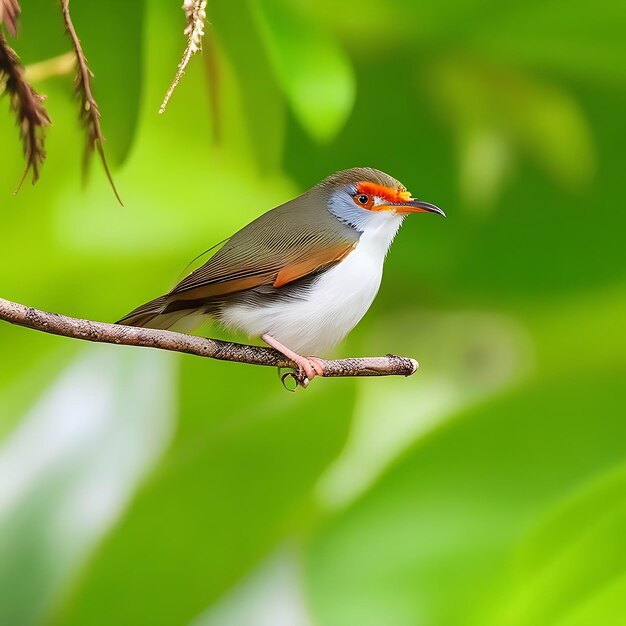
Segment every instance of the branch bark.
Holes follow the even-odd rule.
[[[297,370],[297,366],[272,348],[246,345],[163,330],[126,326],[86,320],[43,311],[0,298],[0,319],[16,325],[56,335],[94,342],[154,348],[227,361],[292,369]],[[413,359],[391,355],[383,357],[350,358],[335,360],[322,360],[326,377],[412,375],[418,369],[418,363]],[[300,385],[304,380],[295,376]]]

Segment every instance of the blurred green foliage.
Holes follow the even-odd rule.
[[[107,151],[125,207],[118,206],[96,159],[85,187],[81,184],[83,138],[70,75],[38,81],[54,124],[48,132],[48,156],[39,183],[11,197],[24,165],[7,99],[0,100],[1,297],[86,318],[112,320],[171,286],[190,259],[264,212],[340,168],[368,165],[390,172],[416,195],[444,207],[448,220],[410,218],[393,244],[379,298],[340,350],[339,355],[403,353],[420,359],[421,369],[412,379],[318,380],[305,392],[286,394],[272,370],[118,347],[90,346],[2,324],[0,337],[0,624],[254,626],[268,623],[295,626],[623,626],[626,622],[626,386],[626,264],[622,205],[626,91],[626,4],[617,0],[502,3],[486,0],[408,1],[249,0],[209,2],[205,49],[191,63],[164,116],[156,112],[184,48],[183,14],[176,1],[72,3],[74,21],[93,71]],[[70,50],[55,3],[23,0],[22,32],[13,44],[28,65]]]

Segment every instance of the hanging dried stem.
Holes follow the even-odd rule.
[[[71,18],[69,10],[69,0],[60,0],[66,29],[72,41],[78,67],[75,84],[76,91],[81,105],[81,120],[87,129],[87,139],[84,163],[84,172],[86,172],[89,160],[94,151],[97,151],[110,184],[117,199],[123,207],[123,203],[117,190],[107,163],[103,147],[104,137],[102,133],[100,122],[100,112],[91,88],[91,79],[94,75],[89,68],[82,47]]]
[[[0,24],[4,24],[9,34],[14,38],[17,34],[17,21],[21,12],[21,10],[17,0],[0,0]]]
[[[24,69],[17,55],[0,33],[0,93],[6,92],[9,96],[11,109],[15,112],[20,132],[26,164],[25,171],[15,192],[18,191],[29,172],[32,171],[32,179],[33,185],[38,180],[40,168],[46,158],[46,152],[44,148],[45,129],[51,122],[43,103],[45,98],[37,93],[25,78]]]
[[[159,110],[160,115],[164,112],[173,93],[180,81],[191,57],[196,53],[202,49],[202,39],[204,35],[204,27],[206,19],[206,0],[185,0],[182,7],[185,13],[186,19],[186,25],[184,33],[187,37],[188,42],[182,59],[179,65],[175,76],[167,91]]]

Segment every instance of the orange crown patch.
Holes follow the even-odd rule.
[[[377,196],[391,202],[405,202],[411,200],[412,194],[406,190],[400,189],[393,189],[385,186],[370,182],[362,182],[358,184],[357,191],[360,194],[366,194],[372,196]]]

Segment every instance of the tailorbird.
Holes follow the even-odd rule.
[[[446,216],[437,206],[414,198],[400,182],[383,172],[369,168],[354,168],[335,173],[296,198],[265,213],[231,236],[207,262],[187,276],[168,293],[136,308],[117,323],[128,325],[164,329],[168,329],[185,318],[186,331],[201,324],[207,316],[217,320],[224,325],[261,339],[293,361],[308,380],[323,374],[322,363],[311,354],[320,354],[331,349],[349,333],[367,312],[379,289],[386,253],[405,217],[408,213],[429,212]]]

